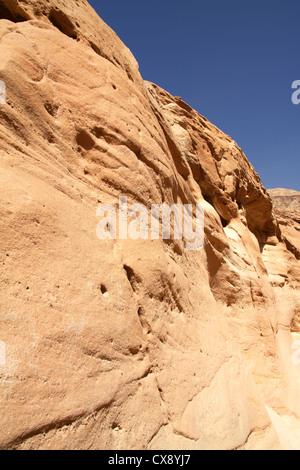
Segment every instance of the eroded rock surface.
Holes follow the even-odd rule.
[[[260,179],[237,144],[179,98],[141,79],[135,59],[113,32],[98,17],[85,0],[65,1],[1,0],[0,5],[0,79],[6,83],[7,103],[0,106],[1,172],[1,300],[0,339],[6,345],[6,364],[0,364],[0,448],[7,449],[276,449],[286,446],[274,417],[299,417],[299,371],[292,361],[294,339],[300,336],[299,303],[299,221],[273,212],[271,198],[261,184]],[[201,251],[186,251],[185,240],[99,240],[96,235],[98,203],[117,204],[119,195],[127,195],[129,204],[201,204],[205,211],[205,243]]]
[[[269,189],[268,191],[272,199],[274,207],[279,210],[288,211],[292,211],[300,213],[300,192],[298,191],[286,189],[278,188],[276,189]]]

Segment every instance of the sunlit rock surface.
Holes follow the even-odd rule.
[[[0,104],[1,174],[1,279],[0,339],[6,350],[0,362],[0,449],[278,449],[299,444],[299,369],[296,342],[300,338],[299,259],[299,218],[273,212],[271,198],[261,184],[260,179],[237,144],[180,99],[141,78],[136,61],[128,49],[85,1],[1,0],[0,5],[0,80],[6,84],[6,104]],[[102,203],[117,204],[120,195],[128,196],[128,204],[199,204],[205,209],[205,240],[202,250],[186,251],[186,240],[98,240],[96,208]],[[286,425],[292,437],[282,437]]]

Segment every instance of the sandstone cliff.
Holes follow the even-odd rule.
[[[300,192],[298,191],[279,188],[274,189],[269,189],[268,192],[272,198],[273,204],[276,209],[287,211],[291,211],[300,212]]]
[[[0,78],[6,85],[7,104],[0,105],[1,170],[1,295],[0,340],[5,344],[6,358],[0,365],[0,449],[260,449],[299,448],[299,367],[292,362],[294,340],[300,338],[299,259],[299,219],[274,215],[271,199],[250,163],[236,143],[180,99],[141,78],[133,55],[84,0],[1,0],[0,5]],[[120,195],[127,195],[129,203],[201,204],[205,211],[205,244],[200,251],[186,251],[184,240],[98,240],[96,233],[98,203],[116,203]]]

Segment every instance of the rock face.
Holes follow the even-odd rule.
[[[237,144],[180,99],[141,79],[136,61],[125,46],[84,0],[72,1],[1,0],[0,5],[0,78],[6,85],[6,103],[0,106],[1,170],[1,300],[0,335],[3,356],[0,362],[0,449],[260,449],[299,448],[299,367],[295,358],[295,340],[300,339],[299,258],[299,219],[273,213],[271,198],[261,184],[260,179]],[[184,240],[99,240],[96,235],[98,203],[116,204],[120,195],[128,196],[128,204],[200,204],[205,210],[205,242],[200,251],[186,251]]]
[[[287,211],[294,211],[300,213],[300,192],[298,191],[286,189],[278,188],[276,189],[269,189],[268,192],[272,198],[273,204],[276,209]]]

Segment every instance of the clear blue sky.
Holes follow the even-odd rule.
[[[300,105],[292,105],[292,82],[300,79],[300,0],[294,0],[184,0],[93,0],[88,0],[102,19],[113,29],[132,52],[138,61],[142,77],[159,85],[174,95],[179,96],[237,142],[260,175],[265,188],[283,187],[300,190],[299,175],[300,171]]]

